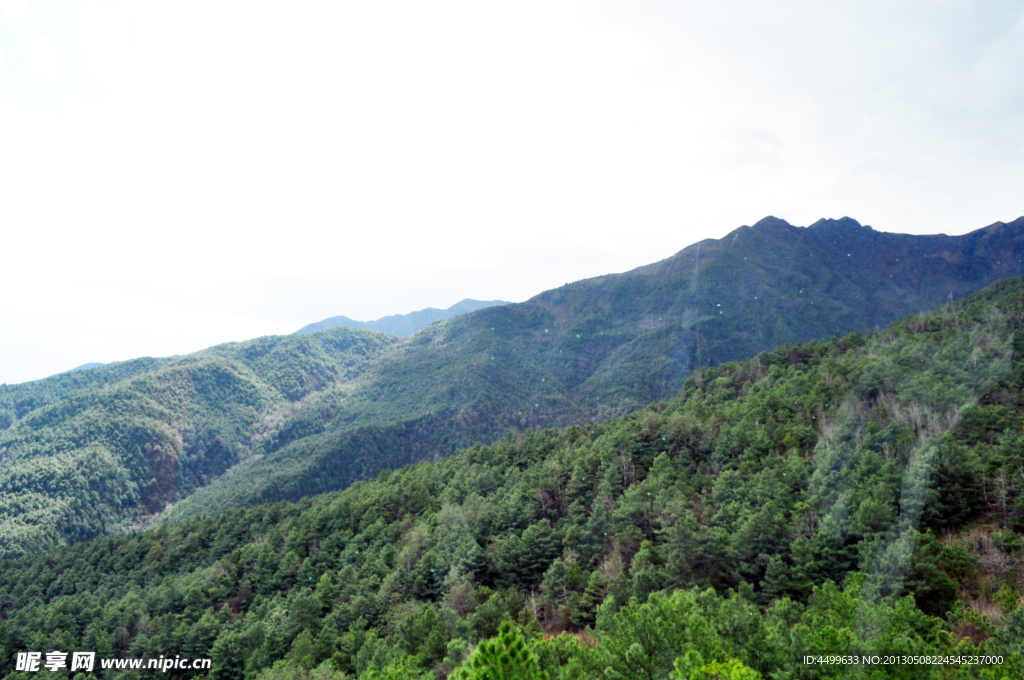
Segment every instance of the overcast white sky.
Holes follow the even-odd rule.
[[[282,332],[340,313],[361,320],[474,298],[520,301],[561,283],[643,265],[772,213],[797,225],[846,214],[884,231],[961,233],[1024,214],[1024,3],[1014,2],[642,2],[442,2],[121,2],[0,0],[0,384],[36,379],[86,362],[190,352],[216,343]]]

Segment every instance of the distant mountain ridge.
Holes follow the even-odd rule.
[[[91,362],[76,367],[67,372],[72,372],[86,370],[100,367],[106,365],[99,362]]]
[[[694,369],[749,357],[781,345],[869,330],[940,305],[1001,280],[1024,274],[1024,217],[960,236],[915,236],[874,231],[849,218],[821,220],[805,228],[771,217],[718,238],[699,242],[662,261],[627,272],[588,279],[549,290],[523,303],[495,306],[432,323],[405,339],[370,330],[340,328],[220,346],[181,358],[125,362],[0,389],[0,552],[16,554],[117,530],[124,517],[136,522],[163,505],[175,501],[170,520],[333,490],[415,461],[445,457],[478,441],[488,442],[518,431],[606,420],[675,396]],[[90,500],[59,496],[53,489],[87,489]],[[100,517],[86,513],[109,496],[115,499]]]
[[[336,327],[360,328],[385,332],[402,337],[410,335],[436,321],[494,306],[506,305],[511,303],[502,300],[484,301],[473,300],[467,298],[446,309],[428,308],[406,314],[389,315],[373,321],[365,322],[357,321],[344,316],[335,316],[316,323],[310,324],[298,330],[295,334],[308,334]]]
[[[1008,223],[998,222],[961,236],[897,234],[877,231],[850,218],[821,219],[807,227],[797,227],[771,215],[750,226],[743,226],[720,239],[706,239],[663,261],[613,276],[620,285],[637,291],[638,281],[672,280],[668,287],[654,285],[661,295],[675,297],[671,305],[676,321],[686,323],[679,314],[681,307],[703,319],[692,326],[700,365],[741,359],[777,345],[882,327],[902,316],[925,312],[947,301],[959,298],[997,281],[1024,274],[1024,216]],[[534,298],[546,304],[569,305],[580,314],[596,286],[609,277],[597,277],[571,287],[548,291]],[[651,315],[669,300],[649,301]]]

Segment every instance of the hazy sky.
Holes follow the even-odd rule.
[[[1024,2],[642,2],[385,2],[117,2],[0,0],[0,383],[35,379],[85,363],[193,351],[220,342],[283,332],[339,313],[362,320],[475,298],[519,301],[562,283],[658,261],[692,243],[772,214],[799,225],[846,214],[884,231],[961,233],[1024,214]]]

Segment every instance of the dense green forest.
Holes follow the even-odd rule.
[[[432,324],[408,338],[340,329],[219,346],[187,357],[127,362],[76,372],[24,385],[0,387],[0,554],[15,555],[139,526],[170,504],[172,520],[340,489],[386,469],[447,456],[478,441],[493,441],[511,433],[608,420],[675,396],[697,367],[746,358],[779,345],[877,327],[979,289],[1006,276],[1024,273],[1024,218],[957,237],[878,233],[851,220],[825,220],[803,229],[769,217],[718,240],[703,241],[666,260],[633,271],[568,284],[520,304],[492,307]]]
[[[0,391],[0,410],[9,425],[0,437],[0,555],[15,555],[48,549],[57,544],[123,532],[258,452],[261,440],[292,411],[324,389],[357,377],[366,360],[395,340],[382,333],[337,329],[313,336],[269,338],[218,347],[180,359],[140,360],[63,374],[24,386],[18,385]]]
[[[787,346],[694,373],[675,397],[611,421],[515,434],[446,459],[420,462],[328,494],[224,512],[3,561],[0,571],[0,658],[25,650],[95,650],[102,656],[210,656],[210,678],[660,678],[964,678],[1024,678],[1024,280],[1016,278],[880,331]],[[806,666],[799,661],[808,655],[890,652],[918,655],[996,655],[1001,665]]]

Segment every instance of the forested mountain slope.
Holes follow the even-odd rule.
[[[466,298],[446,309],[428,308],[405,314],[390,315],[373,321],[365,322],[356,321],[344,316],[336,316],[305,326],[297,331],[298,334],[311,333],[340,326],[382,331],[402,337],[410,335],[433,322],[472,312],[484,308],[508,304],[508,302],[498,300],[488,301],[479,301]]]
[[[394,342],[394,337],[375,332],[338,329],[311,336],[277,337],[219,346],[187,357],[168,359],[143,359],[63,374],[32,383],[0,387],[0,417],[5,427],[0,433],[0,554],[18,554],[46,549],[57,543],[81,540],[126,530],[143,517],[156,512],[259,451],[260,441],[303,403],[329,387],[342,394],[347,383],[358,376],[367,360]]]
[[[543,293],[527,302],[491,308],[428,326],[381,356],[340,406],[328,395],[305,408],[282,431],[264,457],[242,466],[176,508],[178,517],[227,507],[301,497],[339,488],[382,469],[450,453],[475,441],[492,441],[510,431],[600,421],[675,395],[694,367],[748,357],[777,345],[878,327],[905,315],[919,313],[1008,276],[1024,274],[1024,218],[961,236],[912,236],[877,232],[850,219],[823,220],[805,229],[768,217],[752,227],[742,227],[723,239],[703,241],[664,261],[629,272],[577,282]]]
[[[908,313],[916,313],[1010,275],[1024,273],[1024,218],[959,237],[898,235],[876,232],[849,219],[821,221],[805,229],[769,217],[722,239],[701,242],[664,261],[629,272],[568,284],[523,303],[492,307],[432,324],[405,339],[341,329],[229,345],[182,358],[125,362],[22,385],[0,387],[0,427],[13,426],[0,434],[0,547],[15,553],[121,530],[178,498],[170,519],[336,490],[388,468],[446,456],[477,441],[490,442],[510,432],[607,420],[675,395],[695,367],[746,357],[779,344],[876,327]],[[203,408],[186,408],[188,419],[180,416],[182,400]]]
[[[419,463],[327,495],[244,509],[0,562],[0,656],[24,650],[93,649],[102,657],[212,656],[211,678],[303,679],[488,677],[561,678],[882,678],[1006,680],[1024,675],[1024,280],[1018,277],[883,330],[780,348],[693,374],[676,397],[614,421],[513,435],[441,461]],[[807,665],[805,655],[887,653],[910,655],[997,655],[1001,664]],[[522,672],[512,677],[494,674],[511,656]]]

